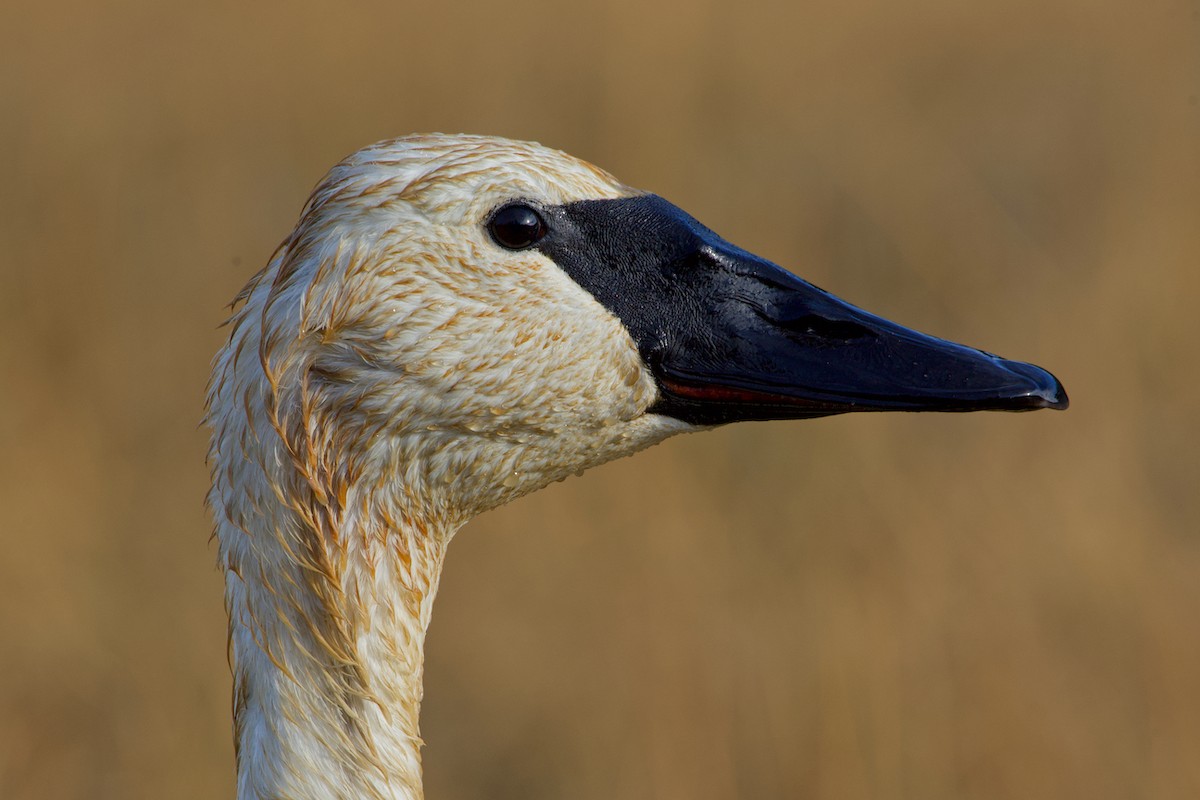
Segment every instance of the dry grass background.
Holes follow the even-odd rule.
[[[200,400],[224,305],[290,228],[309,189],[332,162],[364,143],[413,130],[458,130],[531,138],[565,149],[674,200],[725,235],[879,314],[1055,370],[1075,401],[1068,414],[846,417],[809,423],[741,425],[673,442],[535,495],[471,524],[454,544],[430,638],[425,726],[430,798],[1192,798],[1200,796],[1200,313],[1200,7],[1195,0],[936,0],[758,3],[526,3],[172,4],[143,0],[41,4],[18,0],[0,8],[0,358],[5,382],[0,397],[0,798],[230,798],[233,782],[221,585],[208,539]]]

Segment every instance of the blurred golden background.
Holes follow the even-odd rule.
[[[340,156],[377,139],[426,129],[539,139],[675,201],[728,238],[867,308],[918,328],[1051,368],[1074,401],[1067,414],[850,416],[806,423],[747,424],[680,439],[532,496],[470,524],[454,543],[429,639],[424,725],[427,795],[435,800],[573,798],[1200,798],[1200,290],[1200,6],[1194,1],[952,0],[744,3],[347,3],[14,3],[0,11],[0,325],[0,509],[0,798],[232,798],[233,772],[222,594],[206,513],[201,397],[226,304],[290,229],[310,188]]]

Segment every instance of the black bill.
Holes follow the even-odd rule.
[[[916,332],[855,307],[767,261],[735,247],[662,198],[646,194],[628,199],[585,201],[544,209],[548,231],[536,246],[624,323],[660,386],[661,398],[651,411],[697,424],[717,424],[741,420],[806,418],[858,411],[949,411],[1065,409],[1069,403],[1062,384],[1044,369]]]

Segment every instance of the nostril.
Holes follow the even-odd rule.
[[[804,335],[830,340],[846,341],[871,336],[872,332],[866,327],[853,321],[829,319],[813,313],[807,313],[788,319],[778,319],[773,322],[785,330]]]

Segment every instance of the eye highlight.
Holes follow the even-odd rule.
[[[493,240],[502,247],[511,250],[521,250],[530,247],[544,237],[548,231],[544,220],[537,210],[524,203],[513,203],[504,206],[495,211],[487,223],[487,228]]]

